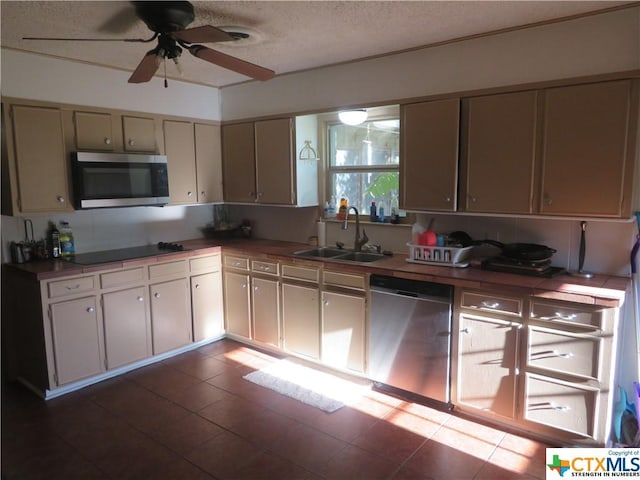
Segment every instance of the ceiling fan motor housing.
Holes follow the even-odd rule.
[[[134,1],[136,15],[154,32],[163,33],[169,33],[183,30],[194,21],[195,17],[194,9],[191,3],[187,1]]]

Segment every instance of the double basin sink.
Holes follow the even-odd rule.
[[[385,258],[385,255],[379,253],[367,252],[357,252],[348,250],[324,247],[297,251],[293,253],[293,256],[307,258],[320,259],[346,263],[371,263]]]

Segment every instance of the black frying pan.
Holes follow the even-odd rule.
[[[516,260],[527,261],[540,261],[550,259],[557,250],[543,245],[527,243],[518,243],[504,244],[500,242],[492,240],[485,240],[480,243],[483,243],[495,246],[501,249],[503,256]]]

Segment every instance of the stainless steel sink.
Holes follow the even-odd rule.
[[[374,253],[366,252],[350,252],[345,255],[340,256],[335,258],[336,260],[343,261],[354,262],[367,263],[376,261],[385,258],[383,254]]]
[[[297,251],[292,254],[295,256],[317,258],[330,258],[335,257],[340,255],[344,255],[349,252],[342,249],[324,248],[316,248],[310,249]]]
[[[313,249],[301,250],[293,253],[294,256],[309,258],[321,258],[332,261],[350,263],[370,263],[384,258],[384,255],[378,253],[362,252],[355,252],[347,250],[330,248],[317,248]]]

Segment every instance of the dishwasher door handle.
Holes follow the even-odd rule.
[[[394,294],[399,295],[415,298],[417,298],[420,296],[416,293],[398,290],[397,289],[394,293]]]

